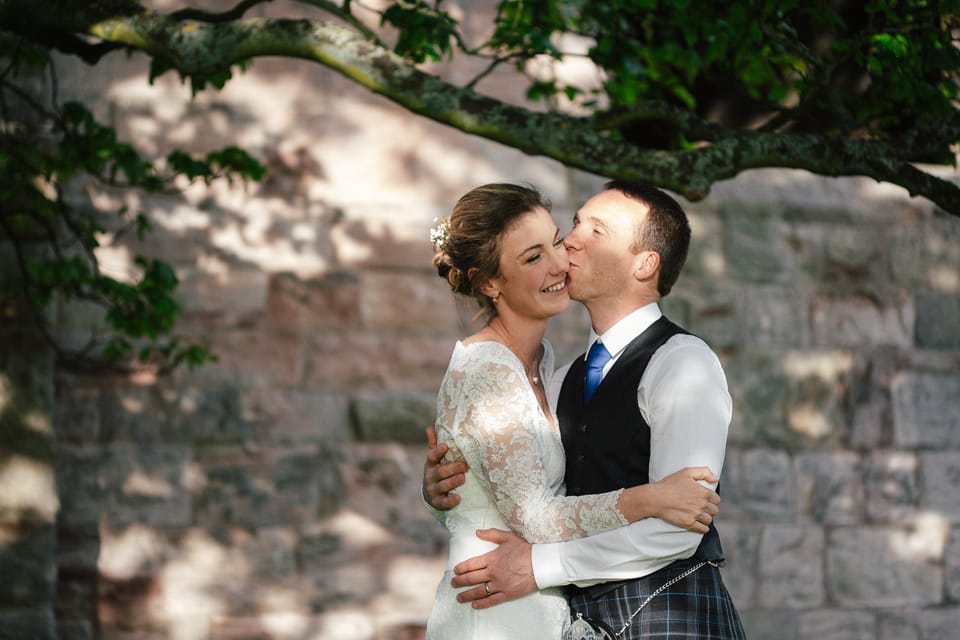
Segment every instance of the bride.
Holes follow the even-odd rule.
[[[444,462],[463,459],[469,467],[458,505],[446,513],[445,524],[451,536],[447,569],[438,587],[426,634],[427,640],[559,639],[569,619],[567,603],[559,589],[545,589],[485,610],[458,603],[450,582],[455,564],[492,549],[494,545],[475,537],[476,529],[509,528],[531,543],[560,541],[594,534],[647,517],[660,517],[681,527],[684,522],[673,517],[685,508],[700,511],[712,492],[695,482],[697,470],[685,469],[656,483],[594,495],[568,497],[564,495],[565,458],[556,419],[547,402],[543,380],[554,372],[554,355],[544,336],[549,319],[571,304],[564,282],[569,264],[561,236],[542,195],[530,188],[507,184],[488,184],[469,191],[431,233],[436,253],[433,263],[454,292],[475,298],[488,321],[482,329],[456,344],[438,394],[436,427],[439,440],[450,447]]]

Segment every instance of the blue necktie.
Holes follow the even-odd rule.
[[[607,350],[603,344],[597,339],[588,351],[584,395],[584,406],[588,404],[593,394],[601,381],[604,367],[611,358],[611,354]]]

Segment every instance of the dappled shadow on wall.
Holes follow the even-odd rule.
[[[442,569],[446,535],[420,504],[418,483],[423,447],[373,440],[349,446],[321,431],[274,435],[272,443],[244,416],[236,390],[217,388],[182,389],[163,384],[146,387],[73,386],[63,397],[64,412],[58,419],[62,442],[58,468],[63,507],[59,521],[60,571],[59,617],[63,628],[94,625],[103,630],[163,633],[172,638],[418,638],[422,631]],[[77,422],[85,422],[86,441],[77,440]]]

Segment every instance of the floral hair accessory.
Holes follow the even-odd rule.
[[[433,222],[438,223],[430,229],[430,240],[434,247],[439,249],[443,249],[449,234],[450,220],[449,215],[442,218],[435,218]]]

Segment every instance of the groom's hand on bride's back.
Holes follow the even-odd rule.
[[[470,558],[456,565],[451,583],[454,588],[464,588],[457,595],[458,602],[469,603],[476,609],[488,608],[507,601],[513,600],[536,590],[537,586],[533,573],[531,544],[511,531],[496,529],[486,529],[475,532],[478,538],[498,545],[495,549],[482,555]]]
[[[440,461],[448,450],[447,444],[438,444],[435,428],[431,425],[426,428],[428,451],[424,467],[422,486],[423,499],[436,510],[448,510],[460,503],[460,496],[452,491],[465,482],[467,467],[466,461],[460,460],[445,464]]]

